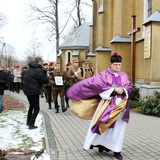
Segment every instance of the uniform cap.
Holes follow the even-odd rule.
[[[86,59],[85,59],[81,62],[87,64],[90,62]]]
[[[73,63],[77,63],[78,62],[79,64],[79,59],[75,58],[74,60],[73,58]]]
[[[48,63],[44,63],[43,66],[49,65],[48,64]]]

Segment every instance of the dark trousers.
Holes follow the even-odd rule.
[[[40,109],[39,104],[39,95],[33,95],[31,96],[27,95],[27,98],[30,106],[29,106],[27,118],[27,124],[30,126],[34,126],[36,118],[38,114]]]
[[[15,82],[15,89],[18,94],[20,91],[20,84],[22,83],[18,82]]]
[[[8,88],[9,90],[14,92],[15,90],[15,83],[12,81],[10,81],[8,85],[9,85]]]
[[[48,103],[50,104],[52,101],[52,86],[46,86],[45,89],[45,97]]]

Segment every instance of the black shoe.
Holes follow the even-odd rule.
[[[0,113],[4,112],[3,111],[3,109],[0,109]]]
[[[55,113],[59,113],[59,109],[55,109]]]
[[[50,106],[49,104],[48,109],[52,109],[51,104]]]
[[[67,108],[65,108],[61,110],[63,111],[61,112],[65,112],[67,109]]]
[[[103,152],[103,148],[99,147],[98,151],[101,153]]]
[[[103,151],[109,152],[110,150],[109,149],[102,146],[100,146],[99,145],[98,150],[101,154]]]
[[[120,152],[114,152],[114,155],[117,159],[122,160],[123,158]]]
[[[39,128],[36,126],[29,126],[28,128],[29,130]]]

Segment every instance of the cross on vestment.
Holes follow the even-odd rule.
[[[131,35],[132,42],[131,43],[131,66],[132,64],[131,69],[131,81],[134,86],[135,82],[135,51],[136,47],[135,43],[136,33],[140,31],[140,27],[137,27],[136,29],[136,15],[133,15],[132,18],[132,31],[127,34],[130,35]]]

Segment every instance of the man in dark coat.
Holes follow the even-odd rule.
[[[3,68],[0,64],[0,114],[3,110],[2,98],[4,94],[4,90],[6,85],[8,82],[8,77],[7,73],[3,71]]]
[[[42,59],[39,57],[38,57],[34,59],[36,60],[34,61],[29,63],[28,66],[29,66],[26,70],[24,75],[24,79],[23,90],[25,94],[26,95],[30,105],[28,110],[27,121],[28,129],[35,129],[38,127],[34,125],[35,123],[35,121],[40,109],[39,102],[39,95],[41,94],[41,90],[42,84],[47,84],[49,81],[49,79],[42,68]]]

